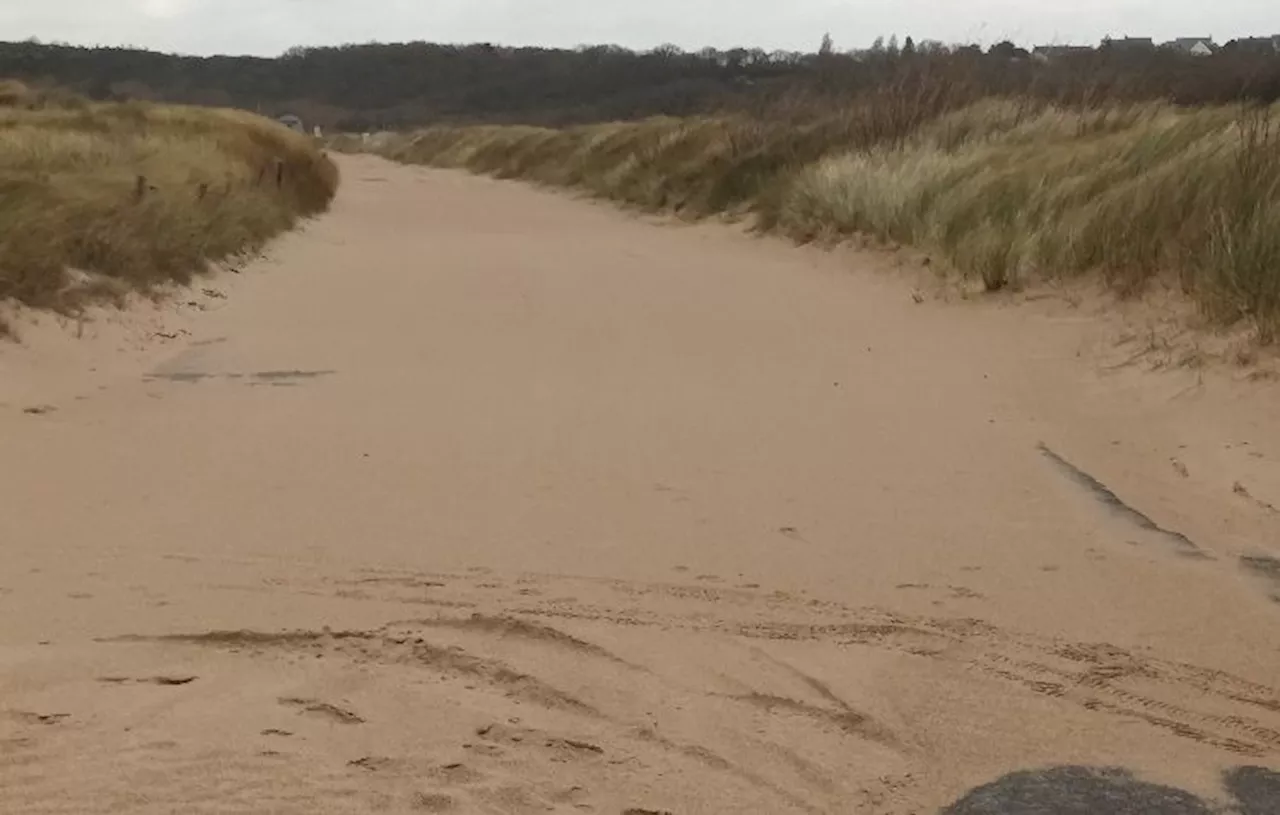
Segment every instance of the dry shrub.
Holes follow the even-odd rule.
[[[26,105],[31,96],[31,92],[26,84],[16,80],[8,79],[0,79],[0,107],[18,107]]]
[[[819,227],[912,243],[944,254],[959,270],[979,277],[993,290],[1025,276],[1058,276],[1097,272],[1122,293],[1136,292],[1156,276],[1172,275],[1220,322],[1253,319],[1263,341],[1274,338],[1280,309],[1280,137],[1272,111],[1211,108],[1192,110],[1148,106],[1076,113],[1050,107],[1029,118],[982,114],[988,124],[958,141],[956,123],[940,120],[902,148],[832,156],[801,171],[790,186],[780,225],[800,235]],[[980,114],[963,111],[956,116],[976,120]]]
[[[16,83],[0,84],[0,299],[59,309],[74,309],[87,299],[113,296],[129,290],[147,290],[169,281],[185,282],[212,263],[255,252],[274,236],[328,207],[338,184],[337,168],[312,140],[265,119],[239,111],[135,103],[97,104],[32,92]]]

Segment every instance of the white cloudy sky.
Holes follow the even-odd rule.
[[[38,39],[89,44],[128,44],[189,53],[277,54],[291,45],[378,41],[488,42],[569,46],[586,43],[614,43],[637,48],[672,42],[686,47],[743,45],[770,48],[813,49],[827,30],[845,49],[867,45],[879,34],[910,34],[919,39],[990,42],[1008,38],[1023,42],[1094,42],[1104,35],[1213,36],[1222,42],[1240,35],[1280,33],[1280,0],[907,0],[0,0],[0,40]]]

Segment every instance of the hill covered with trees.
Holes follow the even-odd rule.
[[[614,46],[559,49],[415,43],[292,49],[280,57],[192,57],[121,48],[89,48],[33,42],[0,43],[0,76],[69,88],[97,100],[139,99],[238,107],[273,115],[295,113],[308,122],[345,130],[399,128],[440,123],[521,123],[554,125],[767,106],[798,95],[859,95],[891,87],[897,96],[918,86],[920,93],[935,93],[945,84],[948,93],[1029,95],[1056,102],[1086,103],[1094,99],[1166,99],[1185,105],[1250,99],[1268,102],[1280,98],[1280,54],[1228,47],[1210,57],[1103,47],[1040,60],[1009,42],[986,48],[891,40],[861,52],[838,53],[829,38],[813,53],[748,49],[684,51],[671,45],[640,53]]]

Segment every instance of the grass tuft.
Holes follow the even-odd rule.
[[[214,262],[230,260],[258,251],[269,239],[327,208],[339,184],[337,168],[313,140],[252,114],[231,110],[133,103],[98,104],[56,91],[34,91],[18,82],[0,81],[0,301],[11,300],[27,305],[69,311],[93,300],[116,298],[129,291],[147,291],[169,282],[186,283]]]

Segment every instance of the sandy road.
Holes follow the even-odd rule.
[[[244,275],[217,278],[198,315],[159,315],[151,329],[177,338],[136,342],[138,328],[97,327],[75,342],[30,330],[30,348],[0,348],[0,813],[669,812],[673,813],[1196,812],[1232,802],[1249,815],[1280,812],[1280,511],[1280,425],[1273,386],[1103,368],[1093,351],[1099,326],[1069,309],[915,303],[899,277],[849,269],[851,259],[747,237],[723,226],[667,227],[524,186],[346,158],[344,191],[331,215],[284,241]]]

